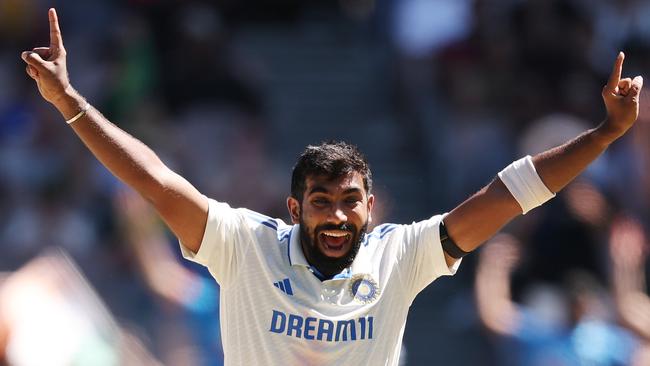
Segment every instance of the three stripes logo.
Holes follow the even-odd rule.
[[[274,286],[278,288],[282,291],[291,296],[293,295],[293,291],[290,282],[288,278],[285,279],[274,283],[273,284]]]

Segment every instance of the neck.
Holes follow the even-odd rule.
[[[311,268],[318,272],[313,274],[322,281],[331,279],[341,271],[336,271],[332,269],[322,265],[319,266],[318,262],[313,259],[310,250],[306,246],[310,244],[305,244],[305,240],[301,240],[301,248],[306,259]]]

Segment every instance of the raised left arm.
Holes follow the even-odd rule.
[[[538,154],[532,158],[535,171],[548,190],[553,193],[558,192],[576,177],[613,142],[624,134],[636,121],[639,111],[639,97],[643,82],[642,77],[620,79],[624,55],[621,51],[617,58],[611,75],[602,93],[607,112],[607,118],[597,127],[587,131],[562,145]],[[444,221],[450,237],[463,252],[470,252],[494,235],[497,231],[515,217],[523,212],[522,207],[500,178],[495,178],[492,182],[451,211]],[[448,263],[452,263],[456,260],[446,253]]]

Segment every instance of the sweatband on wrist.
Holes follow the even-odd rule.
[[[81,108],[80,112],[71,118],[65,121],[68,125],[69,125],[76,121],[82,117],[86,114],[90,107],[90,104],[86,102],[86,104]]]
[[[515,199],[519,204],[524,214],[536,207],[541,205],[555,196],[555,193],[551,192],[542,181],[535,169],[530,155],[529,155],[512,163],[497,174]]]

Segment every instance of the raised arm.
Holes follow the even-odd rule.
[[[607,112],[607,118],[597,127],[586,132],[562,145],[532,157],[534,169],[548,191],[555,193],[559,191],[575,178],[613,142],[625,133],[637,120],[639,109],[639,96],[643,83],[642,77],[620,79],[624,55],[621,51],[616,59],[612,73],[602,93]],[[470,252],[492,236],[504,225],[523,212],[521,202],[517,201],[502,179],[497,178],[484,188],[454,209],[444,220],[450,237],[463,252]],[[447,259],[450,263],[455,260],[448,255]]]
[[[42,96],[57,108],[69,125],[99,161],[121,180],[136,190],[152,204],[165,222],[186,247],[197,253],[201,242],[207,218],[208,203],[206,198],[188,182],[165,166],[153,151],[141,142],[110,122],[98,111],[93,108],[70,84],[66,64],[66,54],[55,9],[49,9],[50,45],[23,52],[21,56],[27,64],[26,70],[30,77],[34,79]]]

